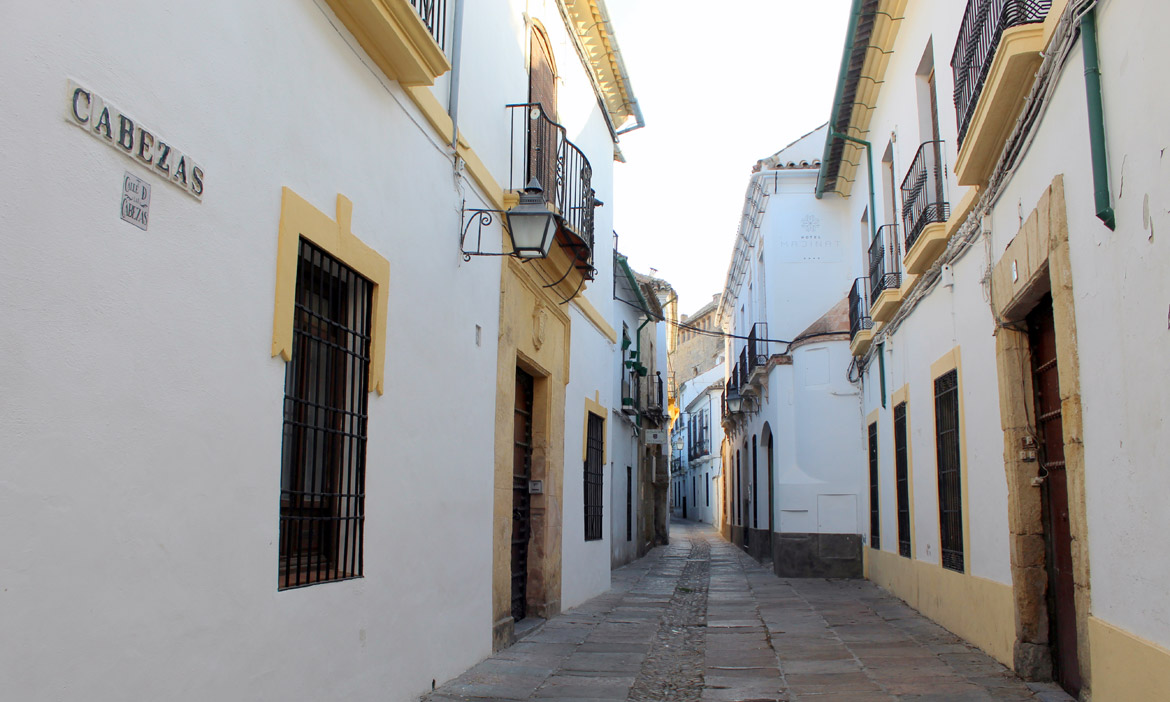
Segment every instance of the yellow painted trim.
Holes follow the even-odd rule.
[[[374,62],[387,76],[405,86],[431,86],[437,78],[452,68],[442,49],[435,41],[414,7],[406,0],[325,0],[346,27]]]
[[[1009,668],[1013,667],[1013,652],[1015,637],[1014,595],[1011,586],[986,579],[941,568],[928,562],[903,558],[894,553],[867,549],[869,557],[869,579],[950,631],[976,646]]]
[[[588,299],[583,296],[578,296],[573,299],[573,303],[590,322],[612,343],[617,343],[617,334],[614,329]]]
[[[968,447],[966,433],[967,422],[965,417],[964,384],[961,362],[960,347],[956,346],[931,364],[932,394],[934,380],[952,370],[956,370],[959,414],[960,467],[964,561],[964,573],[970,573],[972,568],[972,556],[970,546],[970,517],[968,475]],[[938,567],[942,568],[940,547]]]
[[[583,46],[593,74],[599,98],[603,103],[615,127],[620,127],[633,113],[634,98],[631,86],[622,74],[609,25],[604,19],[596,0],[563,0],[569,22],[569,29]]]
[[[902,403],[906,403],[906,433],[907,467],[908,497],[911,550],[910,560],[914,560],[918,542],[916,532],[916,521],[917,510],[915,506],[914,491],[914,471],[913,452],[912,429],[909,396],[909,385],[905,384],[891,395],[891,418],[893,409]]]
[[[1041,53],[1045,45],[1043,24],[1029,24],[1004,29],[956,160],[954,169],[960,185],[985,184],[992,173],[1035,79],[1035,74],[1042,60]]]
[[[882,290],[878,297],[871,306],[871,318],[876,322],[886,322],[890,320],[902,303],[903,297],[903,288],[889,288]]]
[[[590,414],[596,415],[602,418],[603,422],[603,465],[608,462],[607,452],[608,450],[607,433],[605,429],[608,425],[608,411],[596,399],[585,397],[585,404],[582,451],[582,461],[586,460],[587,456],[588,419]]]
[[[490,207],[497,209],[507,209],[505,191],[479,156],[460,132],[458,139],[458,156],[463,160],[465,170],[483,191]],[[446,143],[450,141],[454,123],[445,109],[428,87],[406,87],[405,90],[441,139]]]
[[[371,317],[371,353],[368,390],[383,394],[385,347],[390,266],[388,261],[351,232],[352,202],[343,195],[337,195],[337,220],[333,220],[285,186],[282,190],[281,211],[278,229],[278,243],[272,350],[272,356],[280,355],[287,363],[292,357],[295,294],[300,238],[307,239],[372,282],[373,313]]]
[[[859,330],[853,337],[850,342],[850,348],[852,356],[861,356],[870,348],[874,334],[874,330]]]
[[[925,226],[913,245],[906,253],[904,259],[904,268],[907,272],[915,275],[924,273],[930,268],[945,249],[947,244],[946,223],[932,223]]]
[[[1092,687],[1093,699],[1106,701],[1111,700],[1165,700],[1170,693],[1170,650],[1153,642],[1141,638],[1094,616],[1088,616],[1088,633],[1092,654]]]
[[[873,25],[866,56],[859,74],[870,78],[858,82],[853,109],[845,133],[865,140],[873,110],[866,107],[876,104],[905,10],[907,0],[880,0],[877,10],[873,16]],[[865,156],[861,146],[853,142],[844,144],[837,182],[837,190],[845,197],[850,196],[858,164],[862,163]]]
[[[1043,23],[1043,45],[1047,49],[1062,16],[1068,4],[1069,0],[1052,0],[1050,9]]]

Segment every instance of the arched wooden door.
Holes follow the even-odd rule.
[[[550,203],[556,203],[555,194],[558,184],[558,133],[554,126],[557,121],[556,80],[556,68],[548,38],[540,28],[534,28],[532,34],[529,73],[529,103],[541,105],[544,117],[530,115],[529,122],[528,155],[528,170],[526,181],[536,177],[543,189],[545,200]]]

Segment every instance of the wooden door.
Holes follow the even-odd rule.
[[[531,534],[531,498],[529,492],[529,481],[531,477],[533,398],[534,378],[517,367],[515,389],[513,473],[513,510],[511,546],[512,614],[516,622],[526,617],[527,590],[528,551]]]
[[[1063,433],[1056,342],[1051,296],[1046,295],[1027,318],[1031,349],[1036,421],[1039,446],[1040,473],[1044,479],[1042,491],[1043,502],[1042,517],[1046,541],[1046,567],[1049,579],[1048,599],[1050,630],[1056,679],[1070,694],[1077,695],[1082,684],[1077,653],[1076,617],[1067,478],[1063,445]]]
[[[545,200],[553,205],[557,202],[555,195],[558,184],[558,145],[558,132],[554,125],[557,121],[556,80],[556,71],[547,37],[541,31],[533,31],[532,36],[529,73],[529,104],[540,105],[544,117],[529,118],[528,149],[528,168],[527,179],[536,178],[543,189]]]

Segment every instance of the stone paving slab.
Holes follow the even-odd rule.
[[[525,638],[422,698],[425,702],[659,700],[686,702],[897,702],[944,700],[950,702],[1019,700],[1069,702],[1073,699],[1052,683],[1024,683],[1006,668],[866,580],[779,579],[704,525],[676,521],[672,526],[672,543],[612,573],[612,590],[533,629]]]

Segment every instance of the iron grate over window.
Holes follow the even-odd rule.
[[[875,549],[880,549],[880,522],[879,509],[880,503],[878,465],[877,422],[869,423],[868,430],[869,482],[870,496],[870,546]]]
[[[602,417],[589,412],[588,417],[586,452],[584,467],[584,499],[585,541],[602,539],[603,493],[603,437],[604,421]]]
[[[907,404],[903,402],[895,406],[893,411],[896,479],[899,555],[906,557],[911,557],[910,505],[909,495],[907,429],[906,420]]]
[[[363,575],[363,525],[364,521],[368,382],[370,347],[372,284],[320,248],[301,239],[296,283],[292,358],[286,366],[280,500],[279,572],[278,587],[282,589],[358,577]]]
[[[626,497],[626,538],[627,542],[632,541],[633,529],[632,511],[633,495],[633,488],[632,467],[627,466]]]
[[[959,412],[957,371],[951,370],[935,380],[936,439],[942,564],[945,568],[964,573],[964,556],[959,433]]]

